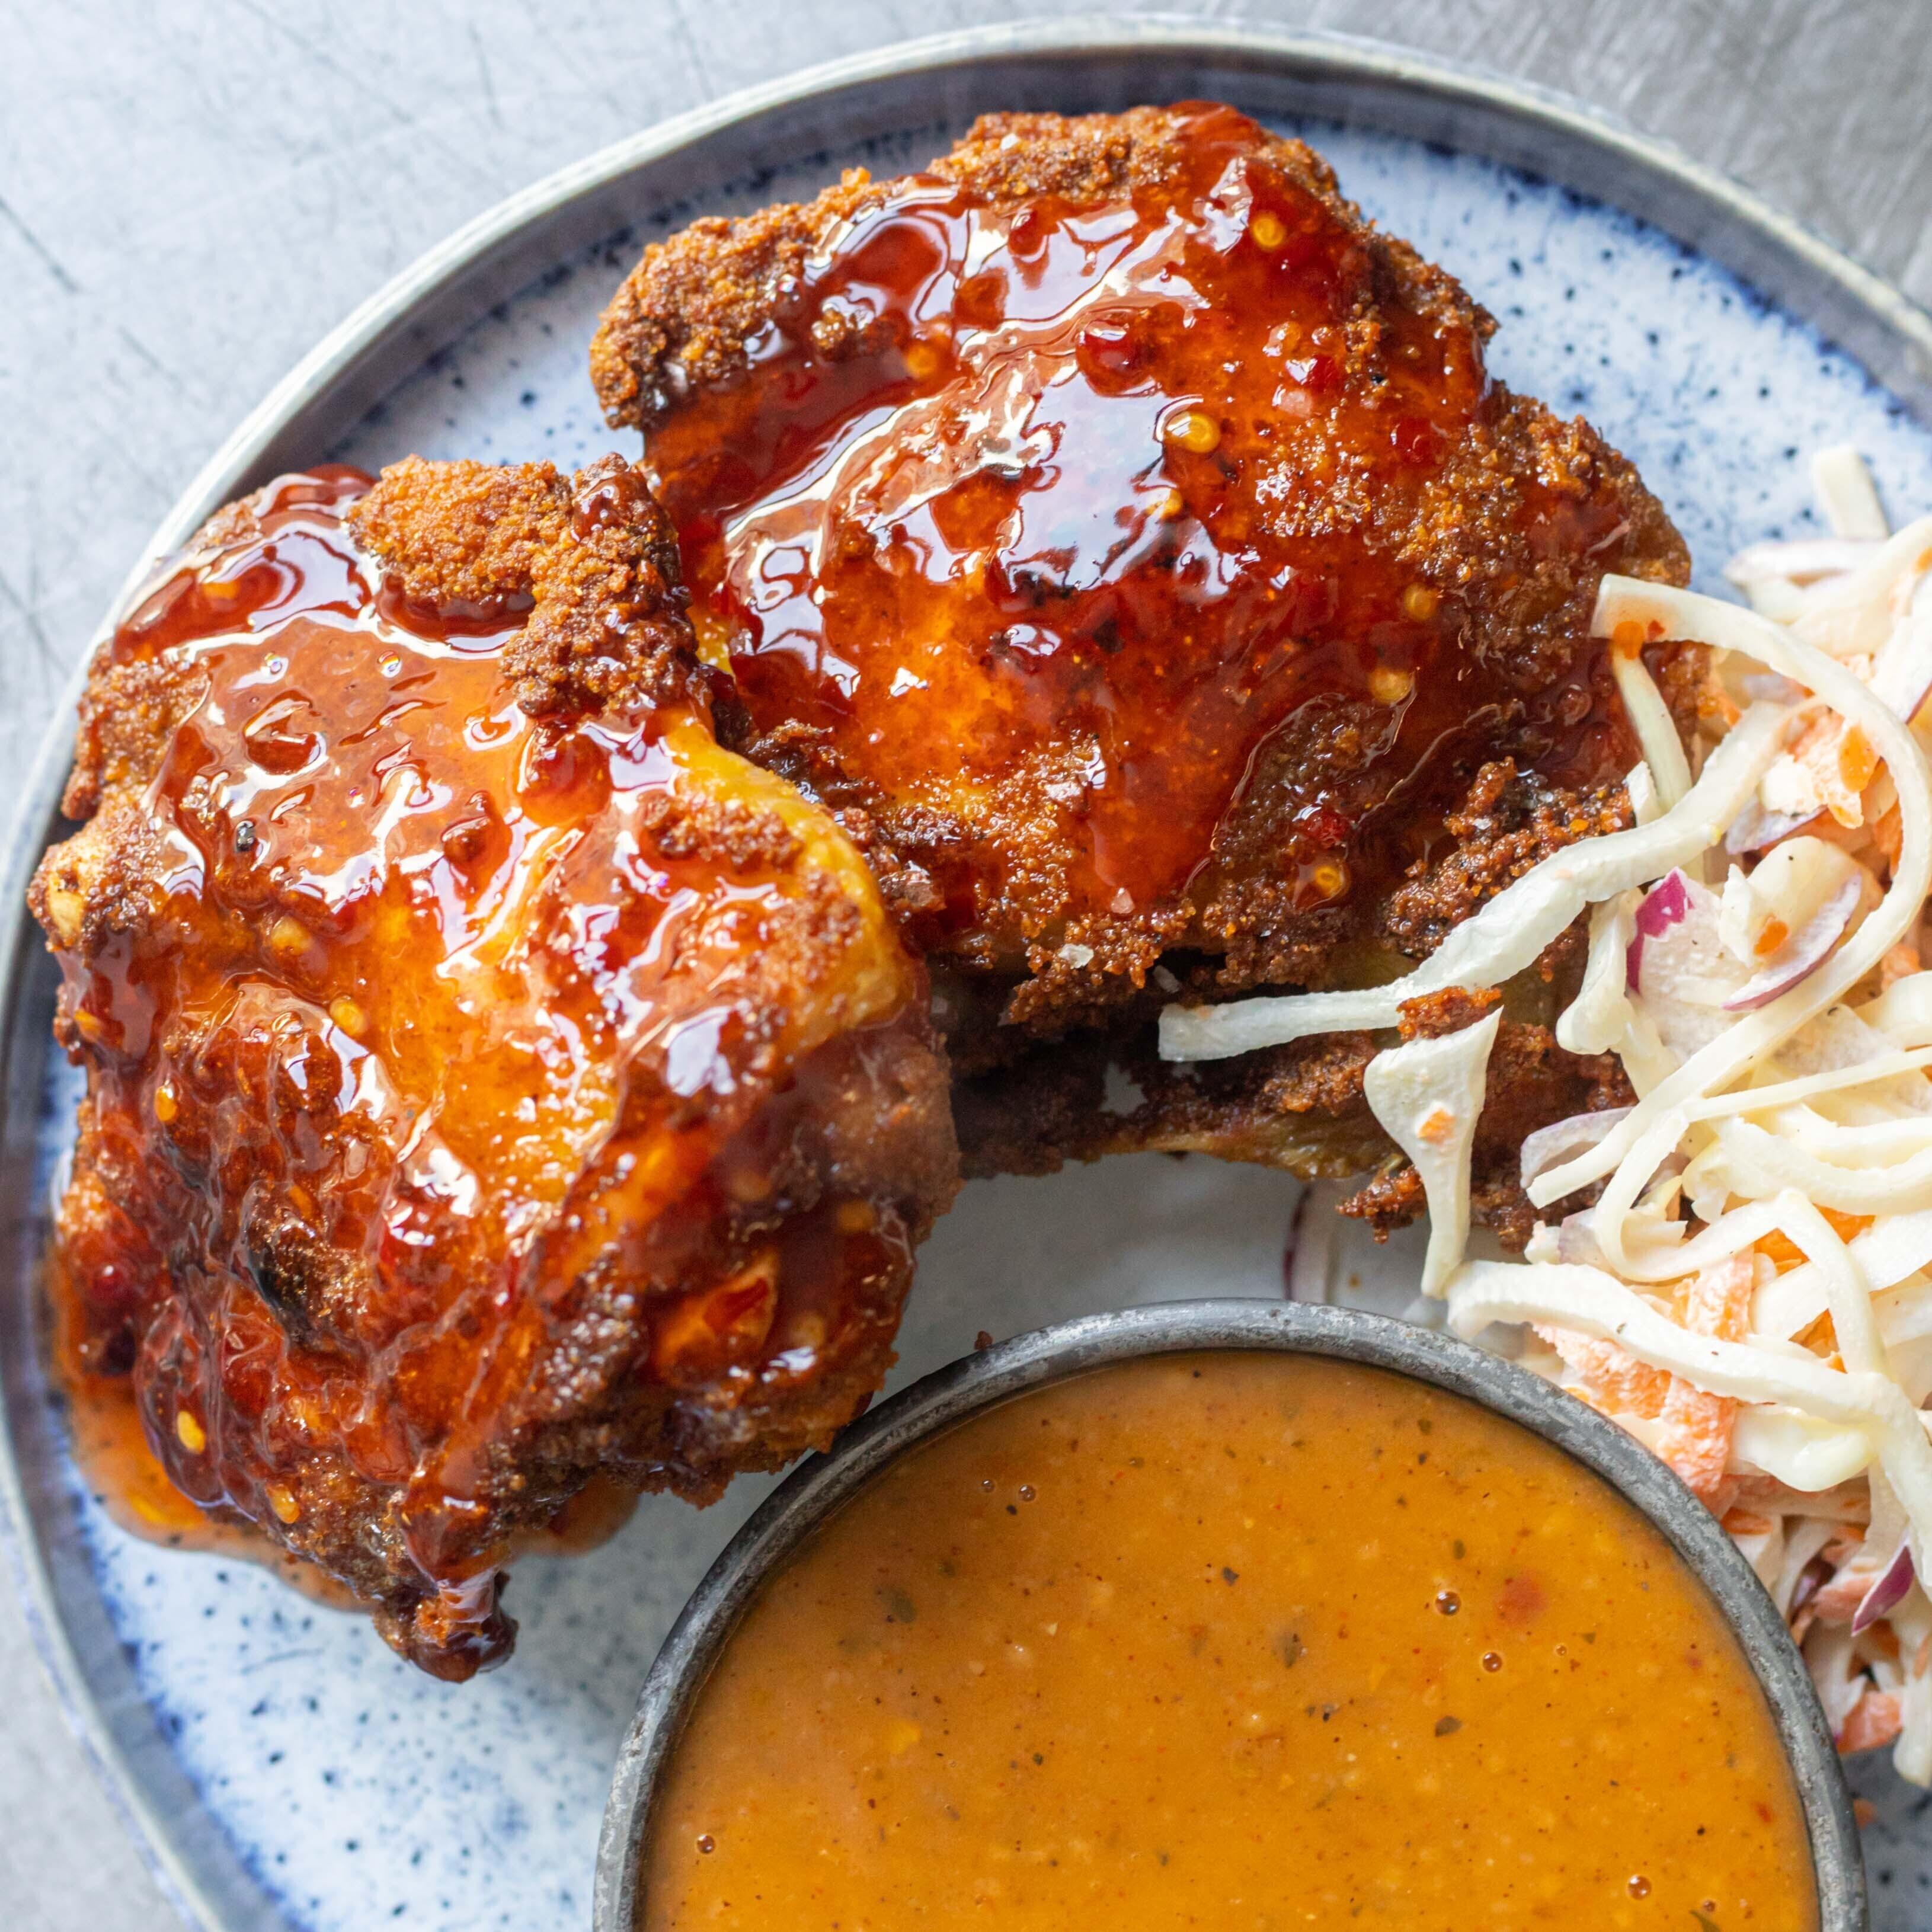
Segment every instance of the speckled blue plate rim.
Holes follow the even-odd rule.
[[[1092,16],[983,27],[905,43],[737,93],[602,150],[506,200],[432,249],[326,336],[231,434],[169,512],[113,608],[219,504],[328,448],[425,359],[577,248],[621,232],[646,211],[873,134],[998,106],[1086,110],[1180,98],[1177,79],[1264,114],[1306,116],[1394,133],[1512,166],[1621,208],[1696,249],[1849,353],[1923,422],[1932,422],[1932,320],[1888,283],[1714,170],[1565,96],[1371,40],[1232,22]],[[184,1919],[212,1932],[285,1928],[288,1922],[205,1813],[140,1694],[92,1586],[61,1478],[67,1449],[40,1354],[33,1201],[18,1184],[1,1187],[9,1291],[0,1294],[0,1529],[11,1553],[31,1628],[74,1728]],[[17,805],[0,875],[0,1157],[8,1184],[29,1173],[46,1037],[49,972],[23,895],[40,850],[58,833],[76,671]]]
[[[1526,1369],[1444,1334],[1359,1310],[1304,1304],[1194,1299],[1088,1316],[1030,1331],[952,1363],[898,1393],[847,1429],[830,1453],[808,1456],[737,1532],[694,1593],[654,1660],[618,1759],[601,1834],[594,1897],[594,1932],[632,1932],[640,1915],[652,1797],[698,1696],[738,1623],[766,1584],[817,1531],[875,1480],[894,1460],[1020,1396],[1094,1370],[1163,1355],[1238,1351],[1319,1356],[1405,1376],[1472,1402],[1534,1433],[1608,1483],[1664,1536],[1717,1605],[1763,1690],[1796,1784],[1817,1876],[1820,1932],[1864,1932],[1869,1918],[1859,1836],[1836,1748],[1802,1660],[1764,1585],[1718,1522],[1668,1467],[1616,1424]]]

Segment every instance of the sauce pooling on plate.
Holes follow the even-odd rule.
[[[641,1926],[818,1928],[996,1924],[1007,1928],[1333,1926],[1812,1928],[1817,1912],[1803,1818],[1768,1707],[1721,1616],[1655,1529],[1593,1475],[1528,1432],[1459,1399],[1384,1372],[1293,1357],[1226,1354],[1155,1359],[1107,1369],[1014,1401],[902,1459],[824,1529],[754,1604],[699,1699],[656,1806]]]

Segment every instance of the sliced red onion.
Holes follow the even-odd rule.
[[[1723,1004],[1727,1012],[1750,1012],[1765,1006],[1805,978],[1827,958],[1850,927],[1862,902],[1864,884],[1860,878],[1848,878],[1811,919],[1778,950],[1770,962]]]
[[[1526,1137],[1521,1150],[1521,1180],[1526,1189],[1543,1173],[1600,1142],[1633,1108],[1625,1106],[1574,1115],[1536,1130]]]
[[[1726,851],[1733,856],[1746,855],[1765,850],[1810,824],[1820,815],[1817,812],[1801,814],[1769,812],[1753,800],[1736,818],[1726,834]]]
[[[1691,909],[1688,880],[1681,868],[1675,868],[1652,888],[1635,910],[1635,922],[1640,934],[1651,937],[1658,936],[1686,917]]]
[[[1794,1586],[1786,1614],[1788,1622],[1794,1622],[1832,1575],[1832,1566],[1822,1556],[1813,1557],[1802,1570]]]
[[[1851,1625],[1852,1634],[1856,1636],[1884,1616],[1902,1600],[1915,1582],[1915,1570],[1908,1542],[1902,1541],[1887,1567],[1868,1588],[1855,1612]]]
[[[1636,932],[1627,951],[1627,986],[1630,991],[1638,990],[1644,943],[1648,938],[1658,937],[1687,916],[1691,908],[1688,880],[1681,869],[1673,869],[1664,879],[1652,886],[1636,908],[1634,917]]]
[[[1567,1216],[1557,1228],[1556,1258],[1562,1264],[1586,1265],[1610,1272],[1610,1265],[1594,1233],[1594,1209],[1587,1208]],[[1676,1246],[1688,1232],[1684,1222],[1675,1221],[1640,1222],[1634,1220],[1626,1224],[1626,1240],[1636,1237],[1652,1246]],[[1685,1163],[1674,1154],[1660,1164],[1645,1190],[1667,1174],[1681,1171]]]

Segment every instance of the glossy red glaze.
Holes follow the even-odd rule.
[[[688,830],[710,802],[785,812],[813,862],[838,866],[784,789],[716,747],[702,702],[532,720],[514,702],[501,662],[529,599],[452,610],[406,600],[352,542],[341,513],[370,479],[338,469],[284,479],[258,503],[257,526],[188,555],[145,596],[107,647],[112,663],[165,672],[178,709],[133,823],[113,826],[132,896],[114,932],[63,947],[63,1022],[94,1076],[56,1270],[68,1364],[85,1384],[131,1379],[149,1446],[179,1490],[204,1509],[245,1517],[373,1588],[338,1544],[340,1516],[405,1551],[431,1607],[405,1647],[431,1669],[461,1676],[508,1647],[495,1594],[516,1492],[502,1461],[572,1411],[563,1384],[613,1371],[584,1358],[584,1322],[606,1306],[627,1356],[602,1410],[636,1480],[681,1480],[654,1425],[680,1390],[726,1408],[811,1382],[896,1313],[911,1244],[892,1202],[827,1194],[797,1213],[772,1200],[773,1177],[814,1157],[814,1106],[864,1051],[839,1025],[880,1026],[920,1005],[921,981],[873,906],[822,998],[777,1016],[745,990],[744,973],[823,897],[854,897],[770,841],[727,853]],[[125,1442],[104,1460],[130,1481]]]
[[[922,935],[1010,956],[1028,916],[998,907],[1023,846],[1065,862],[1064,916],[1142,909],[1190,892],[1204,903],[1225,868],[1216,846],[1270,740],[1335,698],[1372,706],[1373,782],[1309,773],[1285,862],[1306,907],[1394,877],[1427,842],[1426,828],[1360,822],[1431,757],[1505,705],[1553,778],[1603,777],[1629,749],[1605,688],[1581,662],[1540,686],[1468,647],[1468,610],[1452,581],[1390,539],[1412,526],[1451,452],[1498,410],[1466,311],[1399,298],[1360,226],[1280,164],[1252,122],[1226,108],[1185,108],[1186,179],[1097,207],[1039,196],[1015,208],[938,176],[911,176],[833,230],[756,344],[745,376],[682,397],[648,430],[646,461],[677,524],[700,623],[724,642],[757,727],[803,724],[827,735],[862,806],[899,809],[911,830],[894,835],[944,883],[948,913]],[[1617,496],[1531,486],[1514,512],[1524,556],[1584,554],[1617,536]]]

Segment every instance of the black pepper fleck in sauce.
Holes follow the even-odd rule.
[[[1123,1932],[1285,1922],[1641,1932],[1706,1915],[1758,1932],[1815,1932],[1816,1915],[1802,1818],[1768,1708],[1718,1612],[1658,1532],[1577,1463],[1499,1418],[1404,1379],[1330,1361],[1239,1354],[1117,1364],[1010,1402],[900,1457],[764,1586],[704,1684],[654,1800],[640,1932],[691,1924],[814,1932],[907,1922],[1045,1932],[1100,1924]],[[1434,1609],[1435,1533],[1459,1529],[1458,1615]],[[1421,1413],[1434,1425],[1427,1472],[1372,1455]],[[881,1588],[917,1599],[916,1623],[880,1624]],[[1040,1492],[1016,1523],[988,1484]],[[1556,1649],[1588,1630],[1588,1667]],[[1397,1510],[1394,1484],[1424,1492]],[[1484,1669],[1508,1640],[1510,1669]]]

